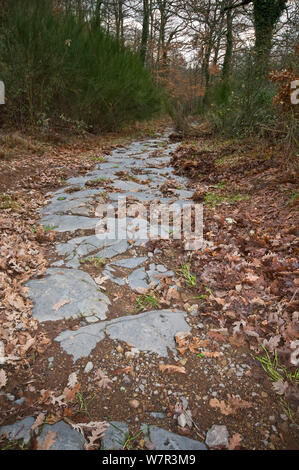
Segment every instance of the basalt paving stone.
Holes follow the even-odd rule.
[[[144,263],[149,258],[145,257],[132,257],[134,258],[130,258],[117,261],[110,263],[114,266],[123,267],[129,269],[134,269]]]
[[[164,429],[160,428],[156,426],[152,426],[142,425],[141,429],[142,429],[144,434],[145,434],[155,447],[155,450],[160,451],[185,450],[183,451],[203,450],[207,450],[207,447],[202,442],[191,439],[168,431]]]
[[[113,421],[109,423],[110,425],[106,431],[103,438],[101,440],[101,450],[122,450],[125,443],[129,434],[129,428],[127,424],[122,422]]]
[[[100,292],[92,278],[85,272],[74,269],[52,268],[47,270],[45,277],[28,281],[27,285],[30,290],[28,295],[34,304],[33,309],[33,316],[40,322],[51,321],[55,321],[63,319],[75,318],[79,316],[85,317],[87,322],[94,322],[100,320],[105,320],[110,302],[107,296]]]
[[[112,184],[114,188],[124,191],[131,191],[135,190],[142,191],[146,189],[146,186],[142,185],[139,184],[132,181],[124,181],[121,180],[117,181]]]
[[[138,293],[142,293],[142,289],[148,289],[152,286],[156,286],[161,285],[160,279],[166,277],[174,277],[174,272],[166,269],[162,271],[153,264],[152,263],[147,271],[145,268],[140,268],[132,272],[128,277],[128,283],[132,290]]]
[[[4,426],[0,427],[0,437],[3,433],[9,440],[21,440],[25,443],[23,444],[28,444],[31,438],[30,430],[35,420],[33,417],[28,417],[26,418],[21,420],[11,425]]]
[[[174,337],[177,332],[182,331],[189,332],[191,328],[185,320],[186,312],[177,310],[161,310],[142,313],[137,316],[127,316],[83,327],[75,331],[66,331],[59,334],[55,339],[68,354],[72,355],[75,361],[83,357],[88,357],[97,344],[105,338],[105,334],[114,340],[121,341],[132,344],[136,348],[143,352],[155,353],[162,357],[168,357],[168,350],[176,354]]]
[[[141,293],[143,289],[147,290],[151,287],[147,281],[147,274],[145,270],[145,268],[140,268],[132,272],[128,277],[128,283],[131,289],[137,293]]]
[[[61,256],[66,256],[66,261],[70,262],[75,261],[79,263],[79,259],[87,256],[91,253],[101,248],[105,248],[111,245],[116,242],[114,240],[104,239],[99,238],[95,234],[90,236],[82,237],[77,237],[68,241],[67,243],[60,243],[55,246],[56,252]]]
[[[75,430],[69,425],[63,421],[59,421],[53,425],[49,425],[47,424],[43,426],[40,436],[39,435],[37,439],[39,447],[41,449],[45,441],[47,435],[50,431],[55,434],[54,441],[49,450],[54,450],[58,451],[63,450],[63,451],[74,450],[84,450],[84,445],[86,442],[85,438],[83,437],[81,433]]]
[[[73,232],[77,230],[90,229],[94,229],[100,220],[101,219],[81,216],[69,215],[58,215],[54,214],[56,215],[51,215],[43,217],[39,222],[45,227],[50,227],[54,229],[58,232]]]
[[[80,177],[74,177],[70,178],[66,181],[67,185],[84,186],[86,182],[91,178],[87,175],[88,176]]]
[[[110,246],[102,250],[95,255],[95,257],[100,257],[104,259],[110,259],[122,254],[129,250],[128,249],[133,247],[133,245],[129,245],[129,243],[125,240],[120,240],[122,241],[117,241],[115,242]]]
[[[85,200],[73,200],[69,201],[65,200],[66,201],[53,201],[41,211],[43,215],[49,215],[53,214],[57,215],[68,214],[88,217],[93,215],[94,210],[91,206],[90,203]]]

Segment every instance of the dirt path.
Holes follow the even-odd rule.
[[[80,449],[87,442],[99,446],[105,421],[111,424],[101,441],[101,448],[174,449],[236,448],[257,449],[293,448],[297,427],[282,410],[273,388],[250,350],[233,342],[226,329],[216,328],[209,318],[200,316],[195,290],[196,282],[187,263],[177,269],[175,243],[170,244],[168,257],[151,241],[135,239],[136,223],[147,218],[136,214],[136,204],[141,203],[146,210],[154,202],[171,205],[174,201],[182,206],[192,201],[193,190],[187,190],[188,179],[175,174],[170,164],[171,154],[179,144],[170,143],[166,134],[117,149],[97,164],[92,172],[85,176],[68,179],[64,188],[50,194],[48,203],[41,211],[41,223],[46,231],[54,230],[58,234],[48,256],[50,266],[44,276],[28,281],[28,295],[33,303],[33,316],[39,321],[39,330],[52,340],[45,353],[36,358],[29,373],[23,370],[25,386],[23,399],[9,396],[11,411],[5,420],[11,424],[15,415],[26,419],[0,429],[0,433],[29,443],[33,423],[37,416],[48,424],[36,430],[39,446],[46,446],[50,431],[56,433],[50,447]],[[101,219],[100,212],[103,204],[109,204],[112,211],[123,197],[127,198],[131,236],[125,238],[119,231],[116,237],[104,241],[94,233]],[[93,430],[97,439],[89,437]],[[173,187],[166,187],[170,179]],[[118,213],[118,221],[123,217]]]

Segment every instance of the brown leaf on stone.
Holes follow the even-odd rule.
[[[33,431],[37,428],[43,424],[46,416],[45,413],[40,413],[36,419],[34,423],[31,428],[32,432]]]
[[[52,308],[54,311],[58,311],[62,306],[69,304],[73,301],[71,300],[62,300],[60,301],[53,306]]]
[[[55,441],[56,433],[49,430],[43,442],[41,448],[40,446],[40,450],[50,450]]]

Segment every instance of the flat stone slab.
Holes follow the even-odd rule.
[[[65,196],[61,195],[52,199],[50,203],[43,208],[41,212],[44,215],[59,215],[66,214],[70,213],[71,215],[88,216],[92,215],[92,209],[89,202],[87,198],[79,199],[74,199],[68,200]]]
[[[0,435],[4,434],[7,438],[9,440],[21,440],[25,443],[23,444],[28,444],[31,438],[30,430],[35,420],[33,417],[28,417],[11,425],[8,425],[0,427]]]
[[[154,445],[156,450],[160,451],[183,450],[207,450],[207,447],[202,442],[191,439],[168,431],[163,429],[156,426],[151,426],[143,425],[142,429],[144,433]]]
[[[83,357],[88,357],[97,344],[104,339],[106,335],[112,339],[129,343],[141,351],[157,354],[162,357],[168,357],[168,348],[176,355],[176,350],[174,337],[177,332],[181,331],[190,332],[190,327],[185,320],[186,312],[177,310],[159,310],[147,312],[136,316],[129,316],[118,318],[108,321],[80,328],[75,331],[66,331],[59,334],[55,339],[67,353],[73,356],[75,361]]]
[[[152,263],[147,271],[145,268],[141,268],[137,269],[131,273],[128,277],[128,283],[131,289],[138,293],[141,293],[151,288],[156,286],[161,285],[160,279],[166,277],[174,277],[174,271],[169,271],[162,265],[156,265]]]
[[[101,450],[122,450],[125,443],[129,434],[129,428],[127,424],[122,422],[113,421],[109,423],[110,425],[101,441]]]
[[[101,239],[94,235],[90,235],[92,236],[78,237],[74,238],[65,243],[56,244],[55,248],[58,255],[66,257],[66,266],[76,268],[80,266],[80,259],[86,257],[97,250],[101,248],[107,247],[115,243],[115,241],[106,239]]]
[[[88,274],[82,271],[74,269],[51,268],[47,270],[45,277],[28,281],[27,285],[30,289],[29,296],[34,303],[33,310],[33,315],[39,322],[51,321],[55,321],[63,319],[75,318],[79,316],[85,317],[87,321],[93,322],[107,319],[106,313],[111,302],[107,296],[100,292],[96,284]]]
[[[120,241],[112,242],[112,244],[107,248],[105,248],[96,254],[95,256],[98,256],[104,259],[110,259],[126,252],[133,245],[128,245],[130,244],[126,240],[122,240]]]
[[[125,259],[117,261],[110,263],[114,266],[121,267],[129,269],[134,269],[144,263],[149,258],[145,257],[133,257],[131,258]]]
[[[81,216],[71,215],[58,215],[49,215],[42,218],[40,222],[44,227],[50,227],[54,230],[58,232],[70,232],[83,229],[90,229],[95,228],[100,219]]]
[[[118,189],[122,191],[142,191],[146,189],[147,188],[143,185],[141,185],[132,181],[124,181],[120,180],[118,181],[117,181],[112,184],[115,189]]]
[[[141,293],[143,289],[144,290],[148,290],[150,287],[149,283],[147,281],[147,274],[145,270],[145,268],[139,268],[131,273],[128,277],[128,283],[131,289],[138,293]]]
[[[75,430],[69,425],[63,421],[59,421],[53,425],[49,425],[47,424],[43,426],[42,431],[40,435],[37,439],[39,448],[42,448],[45,439],[49,431],[56,434],[54,441],[52,445],[49,450],[84,450],[84,445],[86,442],[85,438],[83,437],[81,433]]]

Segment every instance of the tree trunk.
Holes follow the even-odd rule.
[[[254,13],[255,43],[256,65],[257,76],[265,76],[269,65],[270,55],[272,47],[272,41],[274,28],[285,8],[288,0],[253,0],[254,8]]]
[[[149,34],[149,21],[150,15],[149,4],[149,0],[143,0],[143,19],[142,34],[140,50],[140,56],[143,63],[144,64],[145,64],[147,55],[147,50]]]
[[[225,82],[228,83],[230,79],[231,75],[232,64],[233,44],[233,36],[232,29],[233,25],[232,16],[232,11],[231,9],[227,11],[227,22],[226,43],[226,49],[223,66],[222,77]]]

